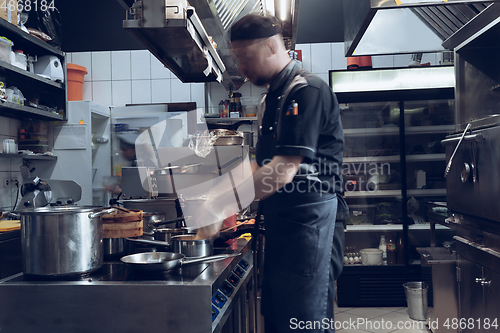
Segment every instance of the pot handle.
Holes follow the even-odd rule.
[[[127,238],[125,239],[129,241],[136,242],[146,244],[162,246],[169,247],[170,245],[169,243],[164,241],[151,240],[141,239],[131,238]]]
[[[114,212],[117,210],[114,208],[109,208],[111,209],[102,210],[98,212],[94,213],[89,213],[88,217],[89,219],[93,219],[102,215],[109,214]]]
[[[210,262],[222,260],[232,257],[235,257],[240,255],[240,253],[233,253],[231,254],[225,254],[215,255],[189,259],[182,259],[181,262],[182,265],[193,264],[203,262]]]
[[[175,223],[184,221],[184,217],[179,217],[181,218],[177,218],[168,220],[153,220],[148,223],[148,225],[152,230],[156,230],[156,227],[158,227],[165,224]]]

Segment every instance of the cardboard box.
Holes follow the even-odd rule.
[[[17,26],[17,0],[0,0],[0,17],[8,22]]]

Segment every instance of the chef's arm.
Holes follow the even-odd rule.
[[[303,159],[301,156],[288,156],[280,155],[278,156],[274,156],[271,161],[263,166],[256,169],[253,174],[253,178],[255,191],[255,199],[260,199],[271,195],[276,192],[284,186],[292,181],[298,170],[299,166]]]
[[[203,232],[210,233],[219,228],[223,220],[234,213],[236,209],[234,202],[235,196],[233,186],[237,188],[239,193],[249,193],[254,192],[255,196],[253,199],[261,199],[271,195],[292,181],[298,170],[303,157],[297,156],[275,156],[270,162],[263,166],[256,168],[252,175],[250,172],[244,172],[238,176],[233,175],[234,184],[229,183],[228,178],[213,187],[200,213],[195,218],[197,226],[207,226]]]

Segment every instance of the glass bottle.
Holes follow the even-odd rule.
[[[388,265],[392,265],[396,264],[396,244],[393,238],[392,233],[389,233],[389,236],[387,242],[387,263]]]
[[[398,264],[403,265],[404,263],[404,246],[402,236],[403,235],[399,234],[398,237],[396,245],[397,263]]]
[[[243,112],[241,101],[241,93],[235,93],[235,98],[234,96],[235,102],[235,112],[238,112],[240,117],[244,117]]]

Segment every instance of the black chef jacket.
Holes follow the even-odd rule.
[[[262,147],[263,142],[257,143],[257,162],[261,166],[269,162],[274,155],[303,156],[303,163],[316,171],[318,177],[296,177],[292,183],[288,184],[272,196],[272,200],[289,200],[289,194],[299,189],[302,193],[317,192],[336,193],[339,200],[337,214],[337,220],[345,220],[349,214],[347,206],[343,198],[342,163],[344,139],[338,102],[330,87],[319,77],[302,69],[297,68],[298,64],[293,61],[288,64],[270,86],[265,102],[265,110],[259,130],[260,135],[275,135],[276,143],[274,147]],[[280,98],[290,84],[295,85],[282,102]],[[305,172],[299,169],[299,174]],[[297,76],[291,77],[295,72]],[[258,154],[263,151],[267,153]]]

